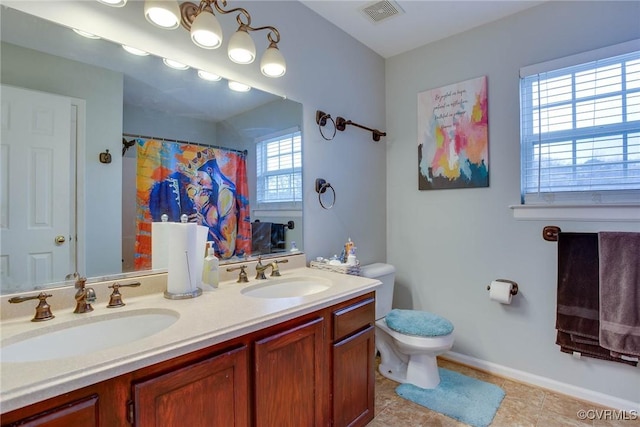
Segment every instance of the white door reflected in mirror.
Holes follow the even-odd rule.
[[[42,284],[57,281],[76,270],[74,241],[65,237],[75,235],[75,217],[70,214],[75,211],[75,199],[70,191],[75,168],[70,151],[72,135],[72,103],[69,98],[2,85],[2,139],[1,143],[2,165],[1,209],[1,241],[12,243],[2,245],[2,289],[10,289],[24,283]]]

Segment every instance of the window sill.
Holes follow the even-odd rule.
[[[640,204],[625,204],[623,205],[591,205],[587,206],[583,205],[510,205],[509,208],[512,209],[514,219],[519,220],[556,220],[579,221],[608,221],[615,222],[619,221],[636,222],[640,222]]]

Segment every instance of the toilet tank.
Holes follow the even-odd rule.
[[[395,268],[393,265],[381,263],[368,264],[370,265],[361,266],[360,275],[364,277],[376,279],[381,281],[383,285],[376,289],[376,320],[382,319],[391,311],[392,307],[393,295],[395,276]]]

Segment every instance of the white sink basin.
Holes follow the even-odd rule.
[[[241,293],[247,296],[261,298],[290,298],[301,297],[321,292],[329,289],[331,285],[331,281],[321,278],[306,278],[271,279],[267,279],[262,283],[248,286],[242,289]]]
[[[3,341],[0,350],[0,359],[3,363],[8,362],[29,362],[59,359],[78,356],[133,342],[148,337],[165,329],[177,321],[179,317],[178,313],[171,310],[152,309],[148,310],[135,310],[84,318],[60,324],[47,325],[45,329],[21,334]]]

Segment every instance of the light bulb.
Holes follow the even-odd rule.
[[[173,68],[179,70],[185,70],[191,67],[188,66],[188,65],[181,63],[177,61],[165,58],[164,57],[163,61],[168,67]]]
[[[73,31],[79,35],[91,39],[100,39],[101,37],[85,31],[73,28]]]
[[[97,0],[101,3],[114,7],[122,7],[126,5],[127,1],[128,0]]]
[[[260,67],[261,71],[265,76],[270,77],[279,77],[283,76],[286,72],[286,64],[283,56],[277,47],[273,42],[263,55],[261,60]]]
[[[206,10],[202,10],[195,18],[191,25],[190,33],[192,41],[199,47],[207,49],[213,49],[217,48],[221,45],[223,36],[221,27],[217,19],[214,14]]]
[[[217,81],[221,80],[221,76],[208,72],[202,70],[198,70],[198,75],[201,79],[209,81]]]
[[[239,92],[248,92],[251,88],[251,87],[245,84],[234,81],[229,81],[228,83],[228,87],[232,90]]]
[[[150,54],[149,53],[143,50],[131,47],[126,45],[122,45],[122,48],[129,53],[139,56],[147,56]]]
[[[254,61],[256,53],[255,45],[251,37],[246,30],[240,28],[230,37],[228,48],[228,55],[231,60],[239,64],[248,64]]]
[[[169,1],[157,0],[145,0],[144,11],[145,18],[154,25],[166,29],[173,29],[178,28],[180,21],[180,17],[181,15],[179,6],[176,0]]]

